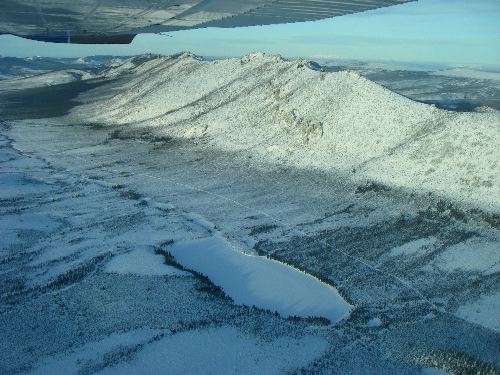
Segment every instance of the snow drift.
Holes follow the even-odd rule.
[[[189,54],[149,59],[134,67],[126,67],[127,77],[122,79],[120,89],[114,88],[114,96],[98,101],[92,100],[104,86],[86,95],[87,104],[74,109],[73,119],[116,125],[131,125],[119,128],[130,136],[152,132],[168,136],[195,140],[223,150],[246,152],[253,155],[252,161],[261,165],[284,164],[301,168],[340,172],[349,179],[372,180],[391,186],[422,192],[433,192],[453,200],[491,211],[497,211],[500,206],[498,151],[500,147],[500,113],[462,113],[440,110],[433,106],[415,102],[390,91],[352,71],[325,73],[306,61],[285,61],[280,57],[255,53],[236,60],[206,61]],[[116,71],[109,71],[110,77],[116,77]]]

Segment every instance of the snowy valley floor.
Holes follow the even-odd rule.
[[[346,183],[342,174],[293,168],[288,165],[256,165],[245,152],[215,150],[210,144],[168,137],[126,136],[99,124],[82,125],[63,118],[51,118],[74,105],[70,98],[103,82],[75,83],[3,95],[0,160],[1,299],[0,304],[0,373],[112,373],[228,373],[421,374],[437,369],[457,374],[500,372],[500,323],[498,319],[500,293],[499,232],[495,216],[472,212],[467,214],[441,200],[375,184]],[[283,292],[271,272],[297,282],[287,264],[316,277],[300,274],[309,289],[318,292],[326,306],[314,300],[286,305],[286,301],[300,293],[301,282]],[[191,254],[201,242],[200,249],[214,248],[197,262]],[[286,317],[310,313],[313,304],[317,318]],[[177,262],[197,272],[180,270]],[[262,275],[270,277],[263,286]],[[36,103],[43,98],[53,103]],[[264,308],[245,306],[254,303]]]

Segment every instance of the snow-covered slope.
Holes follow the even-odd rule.
[[[45,73],[44,73],[24,78],[17,78],[0,82],[0,89],[8,90],[17,89],[22,89],[55,85],[93,78],[93,74],[86,71],[73,69],[68,69]]]
[[[314,69],[306,61],[285,61],[279,57],[255,53],[242,58],[217,61],[204,61],[187,53],[181,55],[147,60],[137,67],[127,70],[131,73],[114,96],[109,99],[77,108],[72,113],[79,119],[113,125],[132,124],[132,132],[128,126],[129,135],[153,132],[172,137],[201,140],[223,150],[249,152],[258,163],[289,165],[302,168],[341,172],[350,179],[374,180],[390,186],[432,193],[494,212],[500,208],[500,178],[498,159],[500,144],[500,115],[496,113],[458,113],[441,110],[429,105],[417,103],[390,91],[350,71],[326,73]]]

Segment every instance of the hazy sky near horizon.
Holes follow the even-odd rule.
[[[347,16],[313,22],[230,29],[206,29],[176,32],[165,35],[144,34],[137,36],[131,45],[78,45],[56,44],[31,41],[11,36],[0,36],[0,55],[24,57],[33,55],[60,57],[72,57],[102,54],[119,55],[131,55],[149,52],[154,53],[169,54],[184,50],[188,50],[200,55],[213,56],[239,56],[255,50],[291,57],[302,57],[315,59],[334,58],[382,61],[400,61],[418,63],[472,64],[500,66],[500,0],[419,0],[419,1]]]

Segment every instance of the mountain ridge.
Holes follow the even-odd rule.
[[[259,163],[350,173],[356,178],[372,180],[391,186],[423,192],[433,192],[462,203],[494,212],[500,208],[500,182],[496,153],[500,146],[500,115],[496,113],[460,113],[447,111],[406,98],[363,77],[356,71],[322,72],[305,60],[284,60],[281,56],[253,53],[238,59],[207,61],[188,52],[167,57],[153,58],[136,65],[129,63],[128,67],[111,68],[104,76],[114,77],[119,69],[122,77],[115,89],[116,94],[103,100],[92,100],[93,96],[106,90],[106,85],[83,96],[84,104],[74,109],[69,117],[78,121],[127,126],[115,128],[130,135],[147,133],[190,140],[228,151],[249,152]]]

